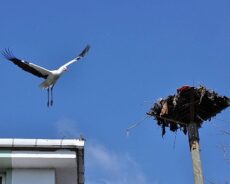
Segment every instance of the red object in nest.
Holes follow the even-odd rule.
[[[191,88],[189,85],[186,85],[182,86],[182,87],[177,89],[177,93],[181,93]]]

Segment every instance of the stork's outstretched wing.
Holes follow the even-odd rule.
[[[66,67],[73,63],[77,62],[78,61],[85,56],[88,52],[90,48],[90,45],[87,45],[85,48],[77,57],[63,65],[62,67]]]
[[[28,72],[38,77],[40,77],[46,79],[51,72],[48,70],[44,68],[39,66],[32,63],[26,62],[28,61],[21,60],[15,57],[9,49],[5,49],[2,53],[3,56],[10,61],[15,64],[19,67]]]

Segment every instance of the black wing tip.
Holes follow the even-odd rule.
[[[16,59],[16,58],[13,54],[11,50],[9,48],[7,48],[5,49],[0,53],[7,59],[10,60]]]
[[[80,57],[84,57],[88,52],[90,48],[90,47],[89,43],[88,46],[87,44],[83,51],[79,54]]]

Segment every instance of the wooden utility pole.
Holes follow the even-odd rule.
[[[190,149],[192,157],[193,167],[195,182],[195,184],[203,184],[204,182],[203,178],[201,162],[200,155],[199,137],[199,133],[197,123],[195,123],[195,108],[194,93],[194,89],[191,90],[190,101],[190,121],[187,127]]]

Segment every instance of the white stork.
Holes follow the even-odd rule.
[[[15,57],[9,49],[5,49],[2,53],[4,57],[24,70],[38,77],[46,79],[40,84],[40,88],[47,89],[48,93],[48,100],[47,105],[48,107],[53,105],[53,88],[57,81],[64,72],[67,71],[67,68],[69,65],[78,61],[85,56],[88,52],[90,48],[90,47],[88,44],[83,51],[75,58],[55,70],[49,70],[40,66],[34,64],[26,61],[25,60],[21,60]],[[51,96],[51,101],[50,98],[50,94]]]

